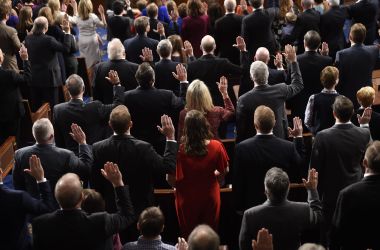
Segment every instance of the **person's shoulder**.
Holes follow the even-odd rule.
[[[34,226],[38,225],[45,224],[45,226],[51,226],[53,227],[50,222],[57,217],[56,216],[57,211],[54,211],[54,212],[43,214],[34,218],[32,222],[33,227]]]
[[[68,102],[62,102],[64,103],[60,103],[53,106],[55,107],[53,107],[54,113],[57,111],[61,111],[68,108]]]
[[[30,145],[32,146],[27,146],[16,150],[15,153],[16,158],[18,156],[20,156],[26,154],[27,154],[35,149],[35,145]]]
[[[128,242],[123,245],[122,250],[136,250],[140,249],[138,245],[138,241],[134,241],[132,242]]]

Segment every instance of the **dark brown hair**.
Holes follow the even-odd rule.
[[[146,237],[154,237],[158,236],[162,232],[164,225],[165,221],[164,216],[160,208],[156,207],[149,207],[142,211],[142,212],[139,217],[138,222],[139,229],[142,235]]]
[[[82,202],[81,207],[85,212],[90,214],[98,212],[102,212],[105,211],[105,202],[101,194],[96,191],[93,189],[85,189],[81,192],[83,193],[83,198]]]
[[[350,32],[350,39],[355,43],[359,44],[364,42],[366,35],[366,28],[363,24],[359,23],[355,23],[357,24],[352,25]]]
[[[200,16],[204,14],[204,11],[202,3],[200,0],[189,0],[187,3],[187,8],[188,16],[195,17],[196,17]]]

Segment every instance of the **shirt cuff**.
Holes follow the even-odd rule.
[[[48,179],[44,178],[40,181],[37,181],[37,184],[47,182],[47,180]]]
[[[168,140],[167,138],[166,142],[173,142],[177,143],[177,141],[175,140]]]
[[[363,128],[369,128],[369,123],[364,123],[366,124],[360,124],[360,127]]]
[[[180,81],[181,84],[184,83],[188,84],[189,83],[186,79],[186,81]]]

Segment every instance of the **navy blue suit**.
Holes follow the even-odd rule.
[[[142,50],[146,47],[152,50],[154,59],[154,62],[156,62],[160,59],[156,51],[157,46],[159,42],[159,41],[148,37],[144,35],[141,35],[137,34],[136,36],[128,39],[124,41],[124,45],[126,54],[126,59],[131,62],[139,64],[142,63],[140,56],[142,54]]]

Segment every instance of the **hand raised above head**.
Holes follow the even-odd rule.
[[[32,155],[29,159],[29,169],[24,169],[24,173],[25,172],[32,176],[38,181],[42,181],[44,178],[44,172],[43,168],[41,164],[40,157],[39,159],[36,155]]]
[[[307,180],[303,179],[302,178],[305,188],[311,190],[316,190],[318,185],[318,172],[313,168],[308,170],[308,178]]]
[[[110,182],[111,182],[114,187],[124,186],[123,180],[122,179],[122,175],[119,169],[117,164],[110,162],[108,162],[104,164],[104,168],[102,169],[101,170],[102,175]]]
[[[184,40],[184,46],[183,51],[184,49],[185,53],[188,57],[193,56],[194,56],[193,52],[193,48],[190,42],[186,40],[185,42]]]
[[[325,42],[323,42],[321,46],[321,49],[319,49],[319,53],[322,55],[327,56],[329,55],[329,48],[327,43]]]
[[[303,130],[302,121],[299,117],[294,117],[293,120],[293,129],[289,128],[288,127],[289,136],[296,137],[302,137]]]
[[[161,116],[161,127],[159,126],[157,126],[158,130],[164,135],[166,136],[167,140],[175,140],[175,130],[172,121],[170,117],[166,115],[162,115],[164,116]]]
[[[86,136],[81,127],[74,123],[72,124],[71,125],[71,132],[70,134],[73,139],[74,140],[80,145],[85,145],[86,143]]]
[[[144,62],[153,62],[153,54],[152,50],[146,47],[143,49],[142,50],[142,55],[140,55],[140,59]]]
[[[28,60],[28,54],[27,49],[22,43],[22,45],[19,51],[20,58],[24,61]]]
[[[285,46],[285,51],[284,55],[287,61],[291,62],[290,63],[298,61],[297,60],[296,55],[296,51],[295,47],[288,44],[288,45]]]
[[[241,51],[246,51],[246,44],[244,38],[240,36],[236,37],[236,44],[233,45],[233,47],[235,47],[239,49]]]
[[[161,36],[164,36],[165,35],[165,31],[164,26],[161,22],[158,22],[157,25],[157,29],[152,30],[157,33]]]

